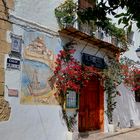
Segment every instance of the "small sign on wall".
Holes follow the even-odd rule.
[[[20,70],[20,60],[13,59],[9,58],[7,58],[7,66],[6,64],[7,69],[15,69]]]
[[[12,39],[11,48],[11,52],[10,56],[12,56],[20,58],[21,56],[21,51],[22,47],[21,49],[22,45],[22,36],[14,35],[16,34],[11,34],[11,41]]]
[[[16,89],[8,89],[8,96],[14,97],[18,97],[18,90]]]
[[[74,91],[69,90],[66,97],[66,108],[74,109],[78,108],[78,94]]]

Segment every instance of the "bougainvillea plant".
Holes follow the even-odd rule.
[[[124,57],[122,57],[120,62],[121,64],[122,73],[123,77],[123,81],[125,85],[129,87],[134,91],[139,90],[140,88],[140,79],[139,81],[140,77],[140,69],[138,68],[139,64],[134,61],[129,59],[130,58]]]
[[[120,95],[118,91],[117,90],[117,86],[121,83],[123,79],[122,80],[121,70],[121,66],[119,62],[114,59],[110,59],[109,61],[108,68],[103,70],[102,75],[104,75],[105,79],[104,77],[104,87],[107,97],[106,102],[107,100],[107,108],[105,112],[106,112],[108,119],[109,124],[113,123],[113,112],[116,107],[117,102],[115,101],[115,97],[119,95]]]
[[[54,73],[55,80],[55,84],[57,89],[57,91],[55,94],[56,97],[58,101],[62,107],[63,116],[65,120],[69,130],[72,131],[73,118],[68,118],[68,117],[66,113],[64,105],[66,100],[67,91],[70,90],[72,90],[79,94],[82,87],[86,86],[91,77],[94,73],[99,74],[99,72],[96,68],[88,66],[83,65],[73,57],[74,51],[75,53],[74,47],[74,43],[72,42],[68,42],[63,48],[58,55],[57,59],[56,60],[56,67]],[[73,116],[76,117],[76,115]]]
[[[133,66],[129,67],[125,59],[124,63],[122,60],[120,64],[118,61],[114,60],[110,60],[110,64],[106,70],[101,71],[91,66],[87,66],[83,65],[73,57],[74,51],[75,53],[74,47],[74,43],[72,42],[68,42],[59,53],[56,60],[56,66],[54,72],[55,85],[57,90],[55,94],[56,98],[61,106],[62,107],[63,117],[66,122],[69,131],[73,131],[73,126],[75,125],[76,121],[76,117],[77,111],[73,116],[68,116],[65,107],[66,95],[68,94],[67,90],[72,90],[79,94],[82,88],[88,84],[88,82],[93,74],[99,75],[100,78],[104,80],[104,88],[108,96],[107,103],[107,111],[106,111],[108,118],[110,124],[112,121],[112,113],[114,109],[116,106],[116,101],[113,99],[118,95],[120,95],[116,89],[117,86],[122,82],[123,82],[128,86],[135,87],[134,76],[136,73],[140,73],[140,71]]]

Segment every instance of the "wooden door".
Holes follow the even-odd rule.
[[[96,130],[100,129],[100,112],[98,111],[100,111],[99,107],[100,109],[100,99],[99,92],[100,94],[100,89],[99,85],[100,87],[99,80],[95,77],[93,77],[89,82],[87,86],[83,88],[81,94],[80,92],[79,107],[79,131],[82,132]]]

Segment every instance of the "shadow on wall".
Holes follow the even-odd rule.
[[[123,84],[120,84],[117,88],[121,95],[116,97],[117,105],[113,115],[114,124],[119,125],[120,128],[131,127],[135,126],[133,125],[138,125],[140,122],[140,118],[139,114],[140,110],[140,104],[138,107],[135,101],[134,93],[131,89],[127,87],[122,83]]]

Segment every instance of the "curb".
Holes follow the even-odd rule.
[[[115,134],[111,134],[108,136],[104,136],[104,137],[99,139],[99,140],[103,140],[109,138],[123,134],[135,131],[140,130],[140,128],[133,128],[132,130],[132,128],[128,130],[121,130],[121,132],[116,132]]]

